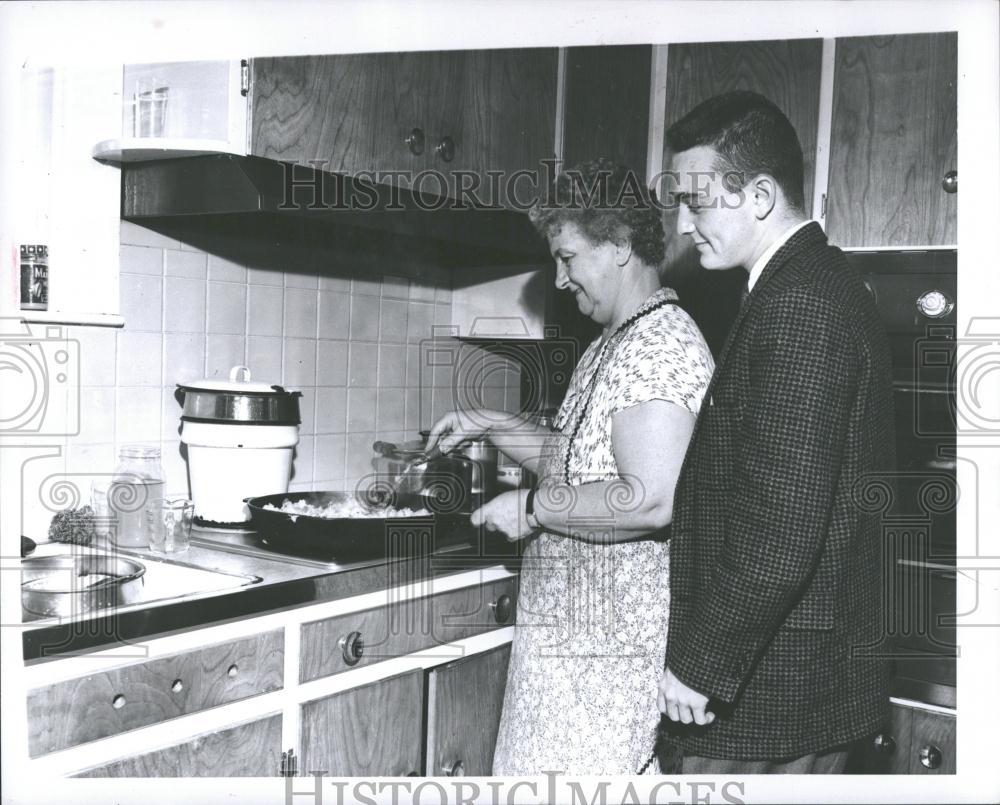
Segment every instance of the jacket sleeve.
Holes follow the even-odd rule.
[[[749,330],[749,395],[742,400],[739,447],[730,489],[732,500],[722,552],[705,589],[696,590],[696,607],[682,630],[669,633],[667,665],[680,680],[702,694],[731,703],[789,611],[798,600],[821,556],[830,521],[859,368],[856,332],[847,313],[806,289],[796,288],[763,301],[753,329]]]

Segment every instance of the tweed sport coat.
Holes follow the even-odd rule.
[[[829,245],[818,223],[799,229],[772,257],[737,316],[704,400],[676,489],[671,541],[671,599],[666,665],[684,683],[711,698],[717,721],[707,726],[668,726],[689,754],[730,759],[783,760],[836,746],[877,730],[888,710],[888,663],[875,657],[882,632],[883,593],[880,522],[858,504],[867,476],[895,468],[889,344],[870,295],[839,249]]]

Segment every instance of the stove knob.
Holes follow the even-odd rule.
[[[931,290],[922,294],[917,300],[916,304],[919,311],[925,316],[932,318],[940,318],[946,316],[951,313],[954,308],[954,303],[944,292],[937,290]]]

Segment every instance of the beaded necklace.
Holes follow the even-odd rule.
[[[564,461],[564,480],[565,484],[570,484],[570,459],[574,443],[590,405],[605,358],[609,352],[608,348],[614,339],[642,318],[655,311],[668,305],[678,305],[678,300],[674,299],[662,300],[648,308],[639,310],[615,329],[602,346],[596,360],[597,367],[588,381],[587,394],[586,398],[578,416],[567,446]]]

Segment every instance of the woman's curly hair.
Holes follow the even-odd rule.
[[[592,244],[629,242],[634,253],[649,266],[659,269],[665,258],[665,241],[662,217],[653,194],[633,170],[604,157],[580,164],[560,173],[529,211],[529,217],[536,230],[545,238],[554,235],[567,223],[573,223]]]

